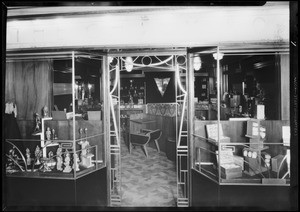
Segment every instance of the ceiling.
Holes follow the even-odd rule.
[[[289,2],[277,2],[255,1],[206,1],[177,1],[173,2],[169,1],[150,1],[152,2],[144,1],[118,1],[96,2],[63,2],[56,1],[52,2],[4,2],[8,9],[7,14],[8,19],[21,19],[27,18],[59,16],[72,15],[88,15],[114,13],[133,13],[148,12],[167,11],[198,10],[200,11],[204,9],[221,6],[224,7],[267,6],[287,5]]]

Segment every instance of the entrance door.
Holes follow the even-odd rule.
[[[133,52],[127,53],[123,52],[112,54],[106,58],[107,62],[106,67],[109,73],[108,80],[110,84],[109,95],[109,104],[110,112],[108,120],[110,128],[108,148],[108,179],[110,183],[108,188],[109,192],[109,206],[121,206],[121,173],[120,128],[120,70],[122,70],[128,66],[133,69],[144,68],[147,70],[151,69],[159,71],[172,71],[175,75],[175,94],[176,98],[174,103],[176,104],[176,148],[177,158],[176,162],[177,172],[177,206],[182,207],[189,206],[189,164],[188,141],[188,126],[187,117],[188,113],[187,106],[187,102],[189,98],[188,87],[188,79],[186,51],[173,51],[167,52]],[[128,61],[126,57],[132,57]]]

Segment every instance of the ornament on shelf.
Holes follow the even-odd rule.
[[[71,162],[70,156],[70,152],[69,154],[68,150],[66,150],[64,161],[64,167],[65,165],[63,172],[68,173],[72,171],[72,169],[70,165],[70,160]]]
[[[42,156],[42,152],[39,146],[36,146],[35,153],[36,160],[35,165],[40,165],[41,163],[40,159]]]
[[[55,167],[56,163],[56,162],[53,157],[54,155],[52,151],[51,150],[48,154],[49,160],[48,161],[48,165],[50,169],[53,169]]]
[[[90,145],[88,141],[87,140],[87,128],[84,129],[84,130],[86,138],[84,139],[80,139],[82,140],[78,143],[81,145],[81,151],[82,149],[81,156],[81,165],[86,168],[88,168],[94,166],[94,164],[92,164],[92,160],[90,159],[95,155],[91,153],[90,152]]]
[[[51,170],[48,165],[48,163],[49,159],[47,158],[42,158],[41,160],[41,164],[42,164],[39,169],[40,170],[43,172],[50,172]]]
[[[43,118],[49,117],[49,111],[47,106],[44,106],[42,112],[43,110]]]
[[[34,133],[38,133],[41,132],[41,119],[38,113],[35,113],[35,126]]]
[[[57,162],[56,164],[56,168],[58,171],[62,171],[63,170],[62,167],[62,149],[60,145],[57,149],[56,154],[56,158]]]
[[[51,132],[50,127],[47,127],[46,136],[46,140],[49,140],[47,141],[51,140]]]
[[[74,159],[73,160],[73,169],[77,171],[80,171],[79,164],[80,160],[77,153],[73,154]]]
[[[53,140],[57,140],[58,139],[57,135],[54,128],[53,130],[52,128],[52,138]]]
[[[26,148],[26,160],[27,166],[30,166],[31,165],[31,161],[30,152],[29,148]]]

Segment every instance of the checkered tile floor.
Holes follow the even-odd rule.
[[[175,207],[176,205],[177,192],[176,179],[176,167],[174,162],[167,159],[166,154],[163,152],[158,153],[156,149],[149,147],[147,148],[149,156],[147,159],[141,147],[135,147],[130,154],[128,149],[122,140],[121,149],[121,184],[121,198],[122,196],[121,205],[123,207]]]

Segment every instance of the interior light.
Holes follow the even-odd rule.
[[[218,53],[214,53],[213,56],[215,60],[219,59],[219,60],[223,59],[224,54],[222,53],[216,54]]]
[[[197,57],[194,57],[193,64],[194,70],[199,71],[201,69],[202,63],[201,58],[199,56],[195,56]]]
[[[108,59],[109,63],[112,63],[113,59],[113,57],[109,56],[108,55]]]
[[[133,68],[133,62],[132,57],[126,57],[125,63],[125,67],[127,72],[131,72]]]

